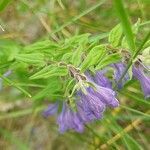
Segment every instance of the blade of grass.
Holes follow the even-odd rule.
[[[144,100],[144,98],[137,97],[137,94],[136,96],[137,93],[134,93],[127,90],[122,91],[118,92],[122,95],[126,95],[125,96],[134,100],[138,102],[140,102],[146,105],[150,105],[150,103],[149,102]]]
[[[119,18],[121,22],[121,24],[123,28],[124,33],[126,37],[128,44],[130,48],[131,53],[133,54],[134,50],[135,52],[135,47],[134,38],[131,25],[129,19],[129,18],[123,4],[122,0],[115,0],[114,2],[117,12]]]
[[[34,110],[37,112],[39,112],[45,109],[45,106],[40,106],[38,107],[34,108],[36,109],[32,108],[21,110],[16,111],[5,114],[0,115],[0,120],[12,118],[16,118],[31,114],[32,112],[33,114]]]
[[[69,21],[65,23],[61,26],[59,27],[50,34],[50,36],[51,36],[56,33],[60,31],[64,28],[68,26],[82,17],[94,10],[100,6],[106,1],[104,0],[103,0],[99,2],[98,3],[91,7],[86,10],[83,11],[83,12],[76,16],[72,19]]]
[[[146,20],[145,12],[144,9],[144,5],[143,7],[144,3],[141,1],[143,0],[137,0],[138,6],[141,12],[141,16],[143,20]]]
[[[140,26],[142,26],[150,24],[150,20],[145,22],[144,22],[139,25]]]
[[[136,139],[135,140],[132,136],[125,132],[121,139],[127,149],[128,150],[133,150],[134,149],[139,150],[143,150],[143,149]],[[114,118],[114,116],[111,116],[108,121],[107,119],[106,121],[108,122],[109,126],[110,129],[116,134],[117,134],[123,130],[123,129],[117,122]],[[110,119],[111,121],[111,126],[110,124]]]
[[[30,93],[25,90],[21,87],[17,85],[17,84],[10,80],[6,77],[4,77],[4,76],[0,74],[0,78],[1,78],[5,81],[10,85],[13,86],[19,90],[26,95],[31,98],[32,97]]]
[[[123,105],[120,105],[120,107],[128,110],[141,115],[148,117],[150,117],[150,114],[141,112],[141,111],[136,110]]]
[[[103,143],[100,147],[100,149],[106,149],[115,142],[119,139],[125,134],[123,133],[128,133],[129,132],[139,125],[142,121],[141,117],[140,119],[137,119],[132,122],[132,123],[127,126],[120,132],[110,139],[104,144]],[[147,111],[146,113],[147,115],[150,111]]]

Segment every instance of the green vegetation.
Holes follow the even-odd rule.
[[[36,149],[47,150],[64,150],[89,149],[93,150],[97,149],[140,150],[149,150],[149,123],[150,119],[149,102],[149,97],[145,97],[141,88],[139,81],[134,78],[132,69],[134,65],[139,65],[139,61],[146,69],[146,74],[150,75],[150,39],[150,27],[149,0],[116,0],[112,1],[106,0],[95,1],[91,0],[80,0],[76,1],[66,0],[38,0],[34,1],[26,0],[0,0],[0,149],[9,150],[32,150]],[[66,100],[69,104],[72,110],[76,112],[77,108],[75,100],[75,94],[79,89],[86,93],[83,84],[85,80],[84,72],[90,72],[93,76],[98,71],[110,70],[105,74],[111,81],[115,81],[113,74],[115,69],[111,66],[122,61],[126,67],[117,81],[112,83],[112,87],[120,104],[118,108],[107,108],[102,119],[93,121],[85,125],[83,133],[78,133],[73,130],[66,131],[63,135],[59,133],[56,118],[53,116],[46,118],[43,117],[43,112],[50,103],[55,103],[58,99],[61,103]],[[129,74],[129,79],[122,88],[117,88],[127,74]],[[85,85],[95,88],[93,84],[88,81]],[[77,79],[78,73],[82,80]],[[57,112],[61,112],[61,106]],[[7,75],[8,70],[12,72]]]

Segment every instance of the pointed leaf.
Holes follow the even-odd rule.
[[[122,28],[120,24],[118,24],[118,25],[114,27],[111,31],[109,35],[109,39],[108,40],[113,47],[117,47],[119,44],[122,34]]]

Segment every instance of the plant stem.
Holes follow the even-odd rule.
[[[143,47],[149,38],[150,36],[150,31],[146,36],[141,44],[137,50],[134,54],[129,61],[129,62],[121,77],[120,78],[114,88],[115,90],[117,87],[118,83],[120,83],[126,74],[128,70],[131,66],[132,65],[134,60],[138,55],[141,51]]]

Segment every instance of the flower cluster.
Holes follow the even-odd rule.
[[[96,119],[101,119],[105,110],[107,106],[110,107],[116,107],[120,104],[119,103],[115,96],[116,96],[115,92],[112,90],[112,86],[110,81],[104,76],[102,72],[97,72],[93,78],[90,74],[86,74],[86,82],[90,82],[93,86],[88,86],[83,84],[84,91],[80,90],[77,91],[75,95],[76,99],[76,111],[72,110],[70,106],[66,103],[68,102],[63,102],[63,105],[61,113],[59,114],[57,118],[57,122],[59,126],[59,131],[62,133],[69,129],[73,129],[77,131],[78,132],[83,132],[84,128],[84,124],[88,123]],[[54,114],[58,112],[58,108],[60,104],[59,102],[54,103],[56,104],[51,104],[43,113],[45,117],[47,117]]]
[[[60,106],[60,102],[56,102],[55,104],[50,104],[49,106],[43,113],[44,116],[47,117],[51,115],[57,114],[58,115],[57,120],[57,124],[59,125],[59,131],[62,133],[69,129],[72,129],[78,132],[83,132],[84,128],[84,125],[96,119],[101,119],[106,108],[110,107],[114,108],[119,106],[119,102],[116,98],[116,93],[113,89],[112,87],[112,83],[105,75],[105,71],[99,71],[93,76],[91,76],[90,73],[86,72],[85,74],[86,80],[87,83],[92,83],[87,86],[87,84],[83,84],[82,85],[81,89],[77,91],[75,95],[76,111],[72,110],[72,109],[66,101],[63,102],[62,111],[58,114],[58,111],[58,107]],[[142,89],[144,93],[146,98],[150,97],[150,79],[144,72],[141,68],[134,65],[133,68],[133,77],[137,78],[140,81]],[[126,74],[121,81],[122,82],[118,82],[120,79],[126,67],[126,65],[121,62],[116,64],[114,64],[110,66],[114,68],[114,75],[113,77],[115,82],[120,90],[124,85],[130,78],[128,72]],[[80,83],[81,82],[82,82],[80,77],[77,77]]]

